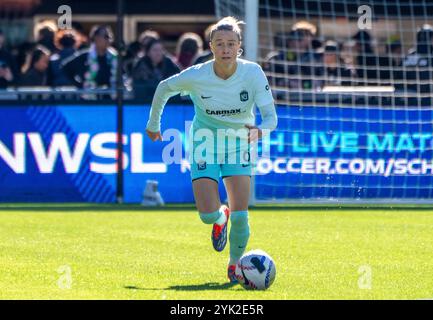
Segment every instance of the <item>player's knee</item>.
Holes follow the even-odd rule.
[[[216,211],[207,213],[203,213],[201,212],[199,213],[200,219],[201,219],[203,223],[208,224],[213,224],[218,218],[220,214],[219,210]]]
[[[248,227],[248,211],[235,211],[231,213],[230,217],[232,228],[243,229],[249,228]]]

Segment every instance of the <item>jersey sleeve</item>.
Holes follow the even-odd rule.
[[[274,101],[270,87],[266,76],[261,67],[257,65],[254,71],[253,81],[254,87],[254,96],[255,102],[260,111],[262,119],[262,123],[258,127],[261,129],[264,136],[269,134],[273,130],[277,127],[277,116],[275,108]]]
[[[193,83],[194,75],[193,77],[194,71],[191,67],[165,80],[168,86],[171,90],[177,94],[185,95],[189,94],[191,88]]]
[[[254,73],[252,77],[253,78],[254,92],[254,96],[255,102],[258,107],[273,104],[274,100],[272,94],[267,78],[261,67],[257,65],[255,69],[254,68]]]
[[[191,76],[192,70],[187,69],[182,72],[175,75],[160,82],[156,90],[152,101],[150,113],[148,122],[146,127],[149,131],[156,132],[160,131],[160,125],[162,113],[165,105],[170,98],[180,93],[180,94],[185,95],[189,94],[192,83],[191,79],[194,79]]]
[[[274,103],[271,103],[271,104],[259,106],[259,108],[262,120],[261,124],[258,127],[261,129],[264,136],[267,135],[277,127],[278,121]]]

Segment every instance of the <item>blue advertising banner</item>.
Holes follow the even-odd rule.
[[[24,107],[18,106],[0,107],[0,202],[91,202],[106,203],[115,202],[116,190],[116,106],[85,106],[62,106]],[[191,185],[189,165],[185,159],[185,148],[181,148],[179,157],[174,164],[163,163],[162,157],[164,148],[175,142],[185,147],[185,124],[192,120],[194,111],[191,106],[170,105],[165,107],[164,120],[164,135],[165,141],[152,143],[145,134],[144,130],[149,114],[149,106],[125,106],[123,145],[124,143],[124,201],[128,203],[141,203],[147,180],[156,180],[159,184],[158,188],[165,202],[178,203],[194,201]],[[221,197],[225,201],[224,187],[220,186]]]
[[[433,195],[433,113],[432,109],[409,108],[403,109],[394,109],[367,107],[293,107],[278,107],[278,130],[272,133],[269,143],[263,147],[268,149],[271,159],[259,159],[257,164],[256,191],[256,198],[261,200],[284,199],[373,199],[378,198],[391,199],[431,199]]]
[[[279,121],[278,129],[259,146],[259,156],[256,162],[256,198],[260,200],[291,199],[343,198],[360,199],[383,198],[403,198],[432,199],[433,153],[433,113],[431,109],[406,109],[318,107],[282,107],[277,108]],[[0,106],[0,202],[89,202],[108,203],[116,201],[116,106],[69,105],[65,106]],[[158,180],[158,188],[166,203],[193,202],[189,164],[187,160],[188,146],[186,134],[194,114],[193,106],[167,105],[164,111],[162,128],[164,141],[152,143],[146,136],[144,130],[149,112],[149,106],[126,106],[124,110],[124,173],[125,203],[141,203],[147,180]],[[227,197],[221,183],[220,192],[223,202]]]

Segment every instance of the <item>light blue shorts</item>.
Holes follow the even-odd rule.
[[[208,178],[214,180],[218,183],[220,177],[224,179],[225,177],[234,176],[251,176],[252,172],[252,167],[250,153],[249,151],[236,151],[236,157],[237,161],[234,163],[230,163],[227,161],[228,157],[225,158],[226,161],[223,163],[217,161],[213,161],[213,163],[208,163],[205,161],[194,161],[191,165],[191,180],[193,181],[202,178]],[[238,154],[242,152],[242,155]]]

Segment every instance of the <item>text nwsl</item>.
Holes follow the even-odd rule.
[[[8,148],[0,139],[0,168],[5,164],[14,172],[20,174],[26,173],[26,162],[31,154],[40,173],[53,173],[56,163],[60,157],[66,173],[77,173],[86,157],[90,151],[91,159],[89,162],[90,171],[97,173],[114,174],[117,172],[117,152],[116,148],[117,134],[114,132],[106,132],[97,134],[92,136],[87,133],[82,133],[78,134],[74,142],[69,141],[67,134],[63,133],[54,133],[45,144],[40,133],[14,133],[12,139],[12,147]],[[132,173],[165,172],[167,166],[163,163],[144,163],[143,140],[145,136],[141,133],[133,133],[129,136],[125,135],[122,138],[125,151],[123,154],[123,165],[124,169],[130,167]]]

